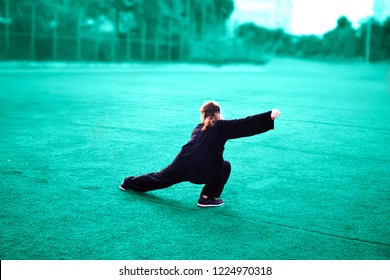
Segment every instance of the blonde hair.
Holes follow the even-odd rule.
[[[200,109],[201,114],[201,118],[203,125],[203,129],[202,127],[201,131],[205,131],[208,127],[212,127],[215,123],[216,121],[221,119],[222,118],[220,112],[220,107],[218,103],[214,101],[210,101],[203,104]]]

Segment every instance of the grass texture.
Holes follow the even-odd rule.
[[[0,71],[0,188],[1,196],[0,259],[94,259],[98,260],[121,259],[136,260],[249,259],[290,260],[325,259],[329,260],[360,259],[390,259],[390,100],[387,65],[354,65],[278,60],[263,67],[226,66],[218,68],[203,66],[142,66],[131,68],[77,68],[9,69]],[[199,121],[199,107],[206,100],[219,101],[225,119],[239,118],[277,108],[283,113],[275,122],[275,130],[254,137],[231,140],[226,145],[225,158],[231,162],[232,172],[223,194],[226,203],[221,207],[210,209],[197,208],[196,203],[202,186],[183,183],[163,190],[142,194],[119,191],[118,186],[124,177],[158,171],[171,162],[181,147],[189,140],[192,129]]]

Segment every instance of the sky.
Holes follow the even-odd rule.
[[[337,20],[340,16],[345,15],[353,23],[354,27],[358,27],[360,20],[372,15],[373,13],[374,0],[291,0],[293,5],[291,28],[290,33],[295,34],[315,34],[320,35],[325,33],[336,27]],[[240,12],[240,17],[244,17],[246,12],[248,17],[252,19],[256,16],[250,11],[256,11],[256,9],[263,9],[267,10],[267,7],[271,7],[270,2],[276,1],[278,0],[235,0],[236,7],[243,8],[239,10],[245,10],[245,12]],[[274,7],[271,11],[276,9]]]
[[[354,25],[354,27],[358,27],[361,19],[372,15],[373,11],[373,0],[293,0],[293,13],[291,31],[294,34],[322,34],[336,27],[337,19],[344,14]]]

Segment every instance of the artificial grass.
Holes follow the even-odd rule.
[[[390,172],[390,145],[390,96],[386,77],[388,69],[386,65],[334,64],[281,60],[262,67],[181,67],[173,66],[117,71],[111,68],[106,72],[80,68],[75,70],[2,71],[0,75],[0,141],[1,205],[0,255],[1,259],[245,259],[389,259],[390,255]],[[169,164],[181,147],[189,139],[192,129],[199,121],[199,106],[209,99],[217,100],[222,105],[222,113],[226,119],[238,118],[276,108],[281,108],[282,114],[277,120],[275,130],[253,137],[234,140],[227,143],[224,157],[232,163],[232,173],[223,193],[225,205],[215,209],[200,209],[195,205],[202,186],[183,183],[164,190],[141,194],[119,191],[118,186],[124,177],[157,171]]]

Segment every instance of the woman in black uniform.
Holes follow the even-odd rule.
[[[201,192],[197,205],[201,207],[218,206],[222,205],[224,201],[219,198],[229,177],[231,169],[230,163],[223,159],[224,146],[227,140],[255,135],[265,132],[274,128],[274,119],[280,115],[280,111],[278,109],[240,119],[232,120],[222,120],[220,110],[220,106],[215,102],[211,101],[202,105],[201,110],[201,123],[196,126],[188,143],[184,145],[179,153],[170,165],[158,172],[148,174],[135,177],[133,176],[125,178],[121,185],[119,186],[121,190],[131,190],[141,192],[145,192],[165,188],[184,181],[188,181],[195,184],[205,184]]]

